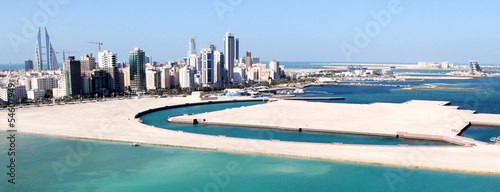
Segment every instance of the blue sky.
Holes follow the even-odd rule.
[[[128,61],[128,52],[135,47],[140,47],[156,61],[167,61],[185,57],[189,39],[197,35],[197,49],[206,48],[212,43],[222,50],[224,32],[231,31],[240,41],[240,56],[248,50],[265,61],[275,58],[282,61],[374,62],[413,63],[420,61],[448,61],[456,63],[466,63],[472,58],[483,64],[500,64],[500,1],[422,0],[417,1],[405,0],[315,0],[307,1],[289,0],[285,1],[255,0],[220,0],[150,1],[94,1],[60,0],[63,4],[57,3],[59,9],[53,12],[45,11],[39,2],[59,2],[56,0],[27,1],[3,1],[0,10],[0,63],[21,63],[26,59],[33,59],[36,36],[21,32],[26,22],[44,24],[47,28],[55,50],[79,51],[75,55],[91,52],[97,55],[97,46],[86,41],[100,41],[104,43],[102,48],[117,52],[119,61]],[[370,12],[388,12],[391,17],[386,26],[379,22]],[[368,43],[356,45],[355,38],[360,36],[356,29],[365,34],[369,33]],[[344,54],[342,49],[349,45],[357,50],[351,54]],[[391,13],[388,6],[399,2],[398,12]],[[34,15],[39,17],[39,21],[32,20]],[[12,39],[17,39],[17,45],[11,43]],[[218,5],[219,9],[214,8],[214,4]],[[44,22],[43,15],[47,16]]]

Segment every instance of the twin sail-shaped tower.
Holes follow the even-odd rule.
[[[59,69],[58,63],[56,57],[56,53],[53,48],[46,27],[45,30],[45,38],[46,42],[45,46],[46,50],[46,55],[47,59],[46,60],[47,64],[47,68],[45,69],[51,70],[55,70]],[[41,35],[41,29],[39,28],[38,34],[36,42],[35,53],[35,57],[34,70],[39,71],[40,71],[44,69],[44,63],[42,50],[44,47],[42,46]]]

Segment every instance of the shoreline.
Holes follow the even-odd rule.
[[[206,135],[163,129],[143,124],[133,118],[137,114],[153,108],[194,102],[199,103],[208,103],[208,101],[192,100],[184,98],[142,98],[144,99],[115,100],[97,103],[89,103],[77,105],[59,105],[46,108],[42,107],[22,108],[17,110],[18,120],[18,134],[24,134],[75,139],[125,143],[129,144],[136,142],[146,145],[205,150],[219,151],[232,153],[265,155],[339,162],[343,162],[391,167],[401,167],[405,168],[488,175],[500,175],[500,163],[492,160],[500,158],[500,147],[496,145],[480,145],[472,147],[455,146],[451,147],[407,146],[365,146],[342,144],[305,143],[295,142],[251,139]],[[419,161],[411,161],[411,155],[424,151],[432,151],[424,154],[425,158]],[[0,130],[7,130],[6,125],[0,125]],[[469,162],[484,161],[478,165]],[[467,161],[459,160],[467,156]],[[227,101],[235,99],[220,98]],[[6,111],[0,111],[6,115]],[[289,101],[293,102],[302,103],[297,101]]]
[[[194,150],[229,153],[247,155],[256,155],[278,157],[298,159],[309,160],[328,161],[326,162],[344,163],[360,165],[381,166],[379,167],[397,168],[419,170],[433,171],[451,173],[462,174],[481,175],[500,176],[500,172],[467,170],[452,168],[435,167],[429,166],[430,167],[415,165],[406,165],[399,163],[393,163],[369,161],[363,161],[352,159],[314,157],[294,154],[280,154],[260,152],[261,153],[253,152],[245,152],[234,150],[228,150],[216,148],[194,147],[188,146],[164,144],[146,143],[140,143],[141,146],[156,147],[163,147]],[[15,134],[29,135],[34,136],[76,140],[85,141],[90,141],[107,142],[125,144],[130,144],[130,142],[115,140],[100,139],[79,137],[64,136],[47,134],[41,134],[18,132]],[[385,145],[366,145],[367,147],[371,146],[376,147],[392,147]],[[461,146],[431,146],[436,148],[451,147],[463,147]],[[10,133],[0,130],[1,133],[7,134]],[[313,143],[316,144],[322,144],[329,145],[325,143]],[[417,148],[422,146],[412,146]]]

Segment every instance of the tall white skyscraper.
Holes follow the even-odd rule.
[[[199,73],[201,69],[201,64],[199,56],[197,56],[195,38],[191,38],[190,42],[189,43],[189,47],[187,53],[187,60],[186,62],[189,67],[194,68],[195,68],[197,73]]]
[[[52,46],[49,35],[48,34],[47,30],[45,27],[46,41],[46,47],[47,61],[48,69],[51,70],[55,70],[59,69],[58,63],[57,61],[56,54],[53,47]]]
[[[190,88],[194,86],[194,71],[189,68],[186,66],[181,69],[180,68],[179,75],[179,79],[180,87],[183,88]]]
[[[280,69],[279,60],[278,62],[275,58],[274,60],[270,61],[269,66],[270,73],[270,77],[273,79],[279,79],[280,73],[281,75]]]
[[[225,35],[224,40],[224,68],[225,72],[223,78],[223,79],[226,84],[232,81],[233,77],[233,73],[234,63],[236,56],[236,46],[235,42],[234,35],[229,32],[228,31]]]
[[[43,61],[41,49],[42,48],[41,39],[41,29],[39,28],[38,34],[36,42],[35,53],[35,58],[34,69],[35,71],[39,71],[43,70]]]
[[[98,53],[99,69],[104,70],[108,73],[108,89],[112,91],[118,89],[119,87],[119,83],[118,78],[119,76],[117,66],[117,61],[116,56],[117,58],[117,53],[115,52],[111,52],[107,50]]]
[[[224,73],[224,54],[221,52],[217,50],[214,50],[213,57],[214,55],[214,60],[213,58],[214,64],[214,68],[213,66],[214,74],[214,81],[213,79],[214,84],[219,85],[224,85],[223,77]]]

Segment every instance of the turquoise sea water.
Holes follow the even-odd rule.
[[[252,155],[147,146],[133,148],[126,144],[92,141],[87,141],[24,135],[18,135],[16,161],[17,185],[7,184],[6,152],[9,144],[6,139],[6,133],[0,133],[0,168],[0,191],[497,191],[500,187],[500,177],[407,169],[402,169],[376,166]],[[476,78],[472,80],[427,80],[423,82],[410,82],[417,85],[425,83],[446,83],[455,84],[460,87],[478,88],[474,90],[440,90],[432,89],[404,91],[399,88],[385,87],[339,86],[308,87],[304,96],[344,96],[347,100],[334,102],[364,103],[379,102],[405,102],[411,99],[445,100],[464,109],[475,110],[482,113],[500,113],[500,78]],[[479,130],[472,127],[462,135],[480,140],[498,133],[493,130]],[[409,157],[400,157],[402,161],[409,161]],[[157,121],[165,121],[165,117]],[[404,84],[400,82],[391,84]]]
[[[140,117],[143,123],[166,129],[175,130],[181,130],[185,132],[197,133],[211,135],[224,135],[230,137],[265,139],[277,139],[283,141],[315,142],[320,143],[332,143],[334,142],[348,144],[360,144],[383,145],[395,145],[399,144],[420,145],[450,145],[449,143],[433,141],[416,140],[406,139],[401,139],[390,137],[380,137],[339,134],[333,134],[309,132],[305,132],[286,131],[265,129],[253,128],[245,128],[230,126],[220,126],[197,124],[199,125],[171,123],[165,121],[168,116],[182,114],[201,113],[220,110],[228,108],[260,104],[265,102],[238,102],[236,103],[229,103],[202,105],[176,108],[150,113]]]
[[[278,157],[263,156],[160,147],[144,146],[134,148],[127,144],[43,137],[37,136],[18,135],[17,160],[17,185],[6,184],[6,175],[1,173],[0,191],[150,191],[342,191],[457,191],[497,191],[500,186],[500,177],[496,176],[474,175],[396,168],[310,160],[293,159]],[[7,146],[6,141],[1,139],[0,146]],[[3,152],[0,159],[5,160]],[[0,166],[5,167],[3,160]],[[6,134],[0,134],[4,138]]]

